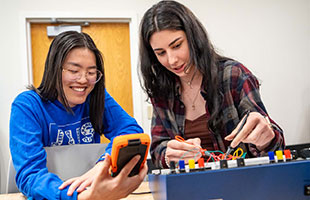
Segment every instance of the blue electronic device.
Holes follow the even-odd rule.
[[[242,167],[212,170],[173,174],[159,175],[149,174],[149,186],[155,200],[240,200],[310,200],[310,160],[295,161]]]

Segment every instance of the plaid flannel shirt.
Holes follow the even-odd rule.
[[[223,129],[219,131],[212,132],[214,136],[213,144],[215,148],[224,152],[231,142],[225,141],[224,137],[228,135],[233,131],[244,115],[249,110],[252,112],[258,112],[264,116],[268,116],[275,134],[274,138],[269,145],[263,151],[259,151],[254,144],[241,144],[241,147],[247,151],[247,157],[254,157],[266,155],[270,151],[274,151],[278,149],[284,149],[284,139],[282,130],[268,115],[259,93],[259,84],[255,76],[245,67],[237,61],[227,60],[219,63],[220,84],[223,95],[223,101],[220,114],[221,121]],[[180,94],[175,94],[175,96],[164,101],[155,101],[152,97],[151,101],[153,106],[153,113],[151,129],[152,141],[150,150],[153,162],[157,168],[167,168],[165,160],[165,153],[168,141],[175,138],[176,134],[184,137],[185,115],[185,107],[180,98]],[[179,91],[180,83],[176,83],[177,91]],[[206,111],[208,112],[207,103],[206,105]],[[205,93],[201,92],[202,96]]]

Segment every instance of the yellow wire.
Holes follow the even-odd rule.
[[[243,154],[244,153],[242,148],[239,147],[233,154],[233,156],[232,160],[235,160],[236,158],[240,158]],[[240,152],[239,154],[237,153]]]

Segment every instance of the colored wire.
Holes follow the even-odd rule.
[[[187,154],[193,151],[196,151],[200,149],[197,148],[193,148],[189,150],[188,150],[181,156],[179,160],[183,160],[183,159],[186,155]],[[194,159],[194,161],[197,156],[198,155],[199,155],[200,152],[197,152],[197,154],[196,153],[193,159]],[[176,167],[178,167],[178,161],[176,164]]]
[[[198,150],[200,151],[195,154],[193,159],[195,160],[197,156],[201,153],[203,156],[207,156],[209,157],[206,162],[208,163],[212,158],[213,163],[214,162],[218,161],[223,160],[226,158],[226,160],[234,160],[238,158],[245,158],[246,154],[246,152],[244,153],[243,149],[239,147],[238,149],[234,151],[233,155],[228,155],[226,156],[226,154],[219,150],[211,151],[207,151],[207,150],[200,147],[196,147],[187,151],[181,156],[179,160],[181,160],[190,152],[196,151]],[[184,143],[191,144],[187,142],[185,140],[185,139],[178,135],[174,137],[176,138],[175,139],[180,142],[186,142]],[[176,165],[178,166],[178,162]],[[215,154],[217,153],[218,155]]]
[[[175,139],[180,142],[184,142],[188,144],[191,144],[187,142],[186,142],[184,138],[178,135],[177,136],[176,134]],[[199,152],[203,155],[207,155],[205,153],[207,150],[200,147],[196,147],[201,151]]]
[[[246,152],[240,157],[245,158],[246,154],[248,153]]]
[[[233,160],[237,159],[235,158],[240,158],[243,154],[244,153],[242,148],[239,147],[233,154]]]

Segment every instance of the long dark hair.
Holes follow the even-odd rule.
[[[64,94],[62,82],[62,69],[65,59],[70,51],[75,48],[87,48],[95,54],[96,60],[96,65],[98,70],[102,72],[103,75],[99,82],[96,83],[94,88],[90,94],[90,120],[95,131],[101,135],[103,132],[103,120],[102,120],[104,109],[105,91],[105,87],[104,64],[101,53],[96,46],[93,40],[88,34],[84,33],[79,33],[75,31],[68,31],[60,34],[55,37],[51,44],[49,48],[48,54],[45,63],[45,67],[43,77],[40,85],[37,89],[32,85],[28,87],[28,88],[37,92],[41,97],[45,101],[52,101],[56,100],[59,95],[60,99],[67,111],[73,113]]]
[[[142,19],[140,26],[140,42],[139,51],[140,61],[139,65],[143,80],[142,87],[147,94],[149,98],[153,98],[155,101],[165,98],[174,96],[176,80],[178,77],[160,64],[150,44],[150,38],[153,33],[163,30],[181,30],[185,32],[188,42],[190,54],[190,65],[194,65],[199,72],[203,75],[203,82],[202,84],[207,94],[205,97],[210,114],[209,127],[214,130],[217,123],[218,113],[219,115],[222,99],[222,95],[219,86],[219,76],[218,67],[219,61],[226,58],[216,53],[213,46],[209,41],[205,28],[192,12],[186,6],[174,1],[161,1],[147,10]]]

